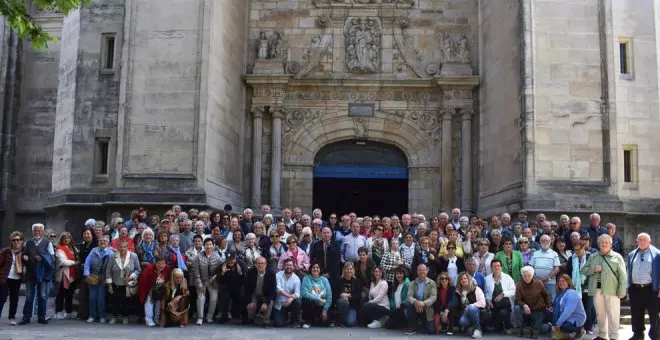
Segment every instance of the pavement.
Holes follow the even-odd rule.
[[[284,340],[305,338],[319,340],[340,340],[355,337],[362,340],[372,339],[417,338],[429,338],[433,336],[420,334],[409,337],[404,336],[402,331],[393,331],[384,329],[350,328],[323,328],[313,327],[309,329],[279,328],[265,328],[234,325],[210,325],[196,326],[193,321],[187,328],[150,328],[142,324],[136,324],[133,317],[129,325],[117,324],[113,325],[96,323],[90,324],[77,320],[51,320],[47,326],[36,323],[36,316],[32,320],[31,324],[24,326],[10,326],[7,319],[8,307],[8,301],[4,307],[0,324],[0,340],[30,340],[79,339],[110,339],[114,340],[133,339],[147,340],[156,339],[160,340],[169,339],[223,339],[242,340],[255,339],[264,340],[271,339]],[[619,340],[628,340],[632,335],[631,326],[621,325]],[[484,338],[496,340],[513,339],[522,339],[516,336],[508,336],[485,333]],[[48,315],[54,315],[54,299],[50,297],[48,305]],[[24,297],[20,298],[17,318],[21,317]],[[463,335],[456,335],[452,337],[468,339]],[[598,334],[591,336],[584,336],[587,340],[591,339]],[[540,339],[549,339],[549,336],[541,336]]]

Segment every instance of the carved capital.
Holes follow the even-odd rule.
[[[272,106],[269,111],[271,114],[273,119],[284,119],[286,116],[286,108],[281,106]]]
[[[461,115],[462,120],[472,120],[475,114],[474,110],[470,109],[472,108],[467,108],[465,109],[457,109],[457,113],[460,113]]]
[[[253,116],[253,119],[262,119],[265,112],[265,107],[263,106],[257,105],[253,105],[250,110]]]
[[[441,115],[443,121],[447,121],[447,120],[451,121],[453,116],[456,112],[456,110],[452,108],[448,108],[440,111],[440,115]]]

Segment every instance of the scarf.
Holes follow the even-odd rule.
[[[487,251],[483,256],[479,256],[481,255],[478,253],[476,253],[474,257],[477,261],[478,262],[478,266],[477,271],[481,272],[483,275],[487,276],[487,272],[485,264],[489,254]]]
[[[21,252],[22,252],[22,248],[17,250],[11,249],[12,254],[13,252],[14,260],[14,268],[15,274],[19,276],[23,274],[23,268]]]
[[[154,254],[153,254],[157,243],[152,241],[150,245],[147,245],[146,242],[141,242],[141,246],[144,256],[144,262],[152,263],[156,263],[155,258]]]
[[[180,247],[174,247],[170,245],[169,248],[173,253],[175,253],[177,260],[177,268],[182,269],[180,270],[186,271],[188,270],[186,264],[185,265],[185,260],[180,251]]]
[[[75,281],[76,277],[76,270],[75,266],[64,267],[63,270],[68,270],[69,278],[65,275],[63,275],[62,282],[65,289],[68,289],[71,282]],[[65,254],[68,260],[75,261],[75,255],[71,249],[71,248],[65,245],[58,245],[57,248],[58,250],[62,250]]]
[[[571,277],[573,281],[575,288],[576,291],[581,293],[582,291],[582,286],[587,278],[583,275],[581,275],[580,268],[580,258],[577,256],[573,256],[572,259],[572,270]]]
[[[568,289],[565,289],[558,293],[557,294],[553,302],[553,323],[555,323],[559,318],[561,314],[560,306],[561,304],[561,300]]]
[[[442,308],[444,308],[446,306],[448,306],[448,302],[449,302],[447,299],[449,292],[449,286],[445,286],[447,287],[441,288],[438,291],[438,298],[440,302]]]

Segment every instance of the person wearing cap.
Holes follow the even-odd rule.
[[[243,296],[242,292],[245,278],[245,271],[237,260],[237,255],[229,250],[225,255],[225,261],[220,267],[216,276],[216,281],[219,287],[218,290],[219,294],[218,298],[218,302],[220,309],[219,313],[220,317],[220,324],[229,321],[229,302],[232,302],[231,314],[233,318],[237,318],[241,319],[244,313],[245,305],[243,302]]]

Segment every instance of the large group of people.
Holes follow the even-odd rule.
[[[618,339],[620,300],[627,295],[631,306],[634,340],[645,338],[644,313],[650,314],[649,338],[659,339],[658,320],[660,289],[660,251],[651,244],[651,237],[644,232],[637,236],[638,247],[625,254],[614,224],[602,225],[599,214],[591,214],[589,224],[583,227],[579,218],[562,215],[557,222],[547,220],[543,213],[528,221],[527,212],[505,213],[487,219],[462,216],[460,208],[428,218],[420,214],[358,217],[355,213],[323,215],[317,208],[308,216],[299,209],[285,209],[275,218],[266,204],[257,218],[250,208],[237,215],[227,205],[223,211],[209,212],[192,209],[187,212],[177,205],[160,217],[142,208],[134,210],[126,220],[114,212],[108,224],[92,219],[86,220],[77,244],[70,232],[54,233],[39,223],[32,225],[32,236],[26,240],[21,232],[10,233],[10,245],[0,252],[0,312],[9,297],[9,322],[13,325],[29,325],[35,312],[38,323],[47,324],[46,303],[51,290],[55,295],[55,321],[74,317],[74,298],[78,301],[76,317],[89,323],[128,323],[132,315],[148,326],[185,326],[232,322],[270,327],[361,326],[404,330],[406,336],[417,333],[446,334],[463,333],[478,339],[486,332],[536,336],[551,332],[553,339],[579,339],[598,328],[597,339]],[[24,282],[27,292],[20,321],[16,319],[19,289]]]

